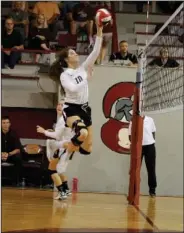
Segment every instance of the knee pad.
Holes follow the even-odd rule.
[[[71,140],[74,145],[76,146],[80,146],[83,142],[84,141],[79,141],[78,138],[81,134],[81,129],[83,129],[87,130],[87,127],[84,125],[79,125],[79,123],[83,123],[82,124],[84,123],[80,120],[76,120],[72,125],[72,129],[74,130],[76,134],[75,135]]]
[[[89,152],[80,147],[79,150],[80,153],[84,155],[88,155],[92,153],[90,152]]]
[[[55,170],[51,170],[49,169],[48,171],[50,176],[57,173],[57,171]]]

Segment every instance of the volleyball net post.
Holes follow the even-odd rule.
[[[141,111],[142,96],[141,92],[142,84],[142,68],[143,62],[142,58],[143,52],[139,50],[138,55],[138,66],[136,76],[136,82],[134,94],[133,113],[132,121],[131,136],[131,147],[130,168],[129,187],[128,200],[129,204],[134,205],[139,205],[140,187],[140,172],[141,164],[142,146],[143,124],[143,119]]]
[[[147,43],[147,40],[144,47],[138,54],[138,66],[136,78],[136,85],[135,89],[133,110],[131,140],[131,148],[130,171],[128,200],[129,204],[135,205],[139,205],[140,187],[140,176],[142,149],[143,125],[143,115],[145,115],[156,112],[161,114],[163,110],[167,111],[180,108],[183,108],[184,100],[184,3],[182,3],[157,32],[153,36]],[[147,26],[147,32],[149,32],[149,28]]]

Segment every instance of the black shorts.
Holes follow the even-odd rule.
[[[85,125],[88,127],[92,125],[91,110],[90,105],[89,107],[88,103],[80,105],[78,104],[68,103],[63,104],[66,106],[63,110],[63,116],[65,120],[65,123],[68,117],[75,116],[79,116]]]

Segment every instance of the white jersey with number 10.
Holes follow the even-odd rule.
[[[88,102],[88,79],[87,81],[88,76],[88,72],[87,72],[90,67],[93,66],[100,52],[101,47],[102,39],[101,37],[96,37],[96,39],[93,51],[91,53],[82,65],[75,69],[68,68],[61,74],[60,78],[61,84],[63,87],[65,91],[65,102],[67,103],[80,104],[84,104]]]

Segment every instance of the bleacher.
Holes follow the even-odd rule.
[[[26,77],[31,76],[37,76],[38,72],[44,72],[44,73],[48,72],[48,68],[49,66],[53,61],[55,56],[56,50],[54,49],[53,48],[51,52],[46,52],[42,50],[38,51],[31,51],[27,49],[23,49],[25,50],[21,52],[21,60],[20,60],[18,65],[16,65],[14,69],[10,71],[6,69],[2,70],[3,76],[3,77],[16,76],[19,74],[26,79]],[[49,43],[52,49],[54,45],[55,46],[61,47],[70,47],[76,50],[78,54],[82,55],[82,61],[85,60],[86,55],[88,55],[91,50],[91,49],[87,48],[89,47],[89,42],[86,35],[82,34],[76,36],[70,34],[65,30],[61,28],[57,33],[56,39],[49,42]],[[1,16],[3,20],[8,15],[11,10],[12,4],[11,2],[7,2],[3,1],[1,7],[2,5],[2,14]],[[42,54],[42,56],[39,62],[39,65],[38,63],[34,63],[32,54],[36,53],[35,52]],[[31,66],[31,71],[27,72],[28,68],[27,70],[26,66]],[[62,20],[59,19],[61,24],[62,26]],[[111,49],[110,48],[109,53],[110,54],[111,53]]]
[[[146,22],[146,16],[143,14],[132,14],[132,15],[124,13],[124,14],[117,13],[116,16],[118,37],[118,41],[123,40],[127,40],[129,44],[129,51],[135,54],[139,47],[140,48],[145,46],[145,42],[150,40],[153,36],[157,25],[163,24],[168,17],[168,15],[158,15],[150,14],[149,22]],[[23,50],[22,53],[21,60],[18,65],[16,65],[15,69],[11,70],[6,69],[2,70],[3,79],[8,78],[12,76],[16,77],[21,76],[21,79],[25,79],[25,80],[29,77],[39,77],[39,73],[48,73],[49,65],[53,62],[55,55],[55,50],[48,52],[38,51],[43,54],[38,64],[35,64],[31,55],[31,53],[35,53],[36,51]],[[68,34],[69,33],[62,28],[57,34],[55,41],[50,41],[50,46],[57,45],[61,47],[68,46],[75,49],[81,56],[81,61],[85,60],[86,56],[91,50],[87,49],[89,44],[85,35],[76,36]],[[168,48],[170,53],[172,53],[176,47],[182,48],[178,50],[176,58],[180,65],[183,61],[183,49],[181,44],[178,40],[174,47]],[[166,35],[160,40],[158,44],[152,44],[151,46],[156,50],[164,45],[164,41],[168,39],[170,40],[176,41],[177,35],[171,34],[170,36]],[[2,2],[2,17],[6,16],[10,12],[11,8],[11,2]],[[109,53],[106,59],[106,63],[107,62],[112,49],[109,49]],[[148,58],[151,59],[155,57],[151,56]],[[172,25],[176,27],[180,25]],[[156,58],[159,54],[155,54]],[[148,31],[146,33],[146,26]]]
[[[145,40],[149,41],[153,36],[157,25],[163,24],[168,17],[168,15],[158,15],[150,14],[149,18],[149,22],[146,22],[146,15],[142,14],[138,14],[132,13],[131,18],[129,13],[120,14],[116,14],[118,37],[118,41],[123,40],[127,40],[129,44],[129,51],[135,53],[138,48],[145,46]],[[21,73],[22,77],[25,72],[25,76],[35,76],[38,72],[47,72],[49,64],[51,64],[53,60],[55,51],[53,50],[51,54],[46,52],[40,51],[40,53],[45,53],[42,57],[39,64],[34,64],[32,57],[29,51],[25,50],[22,54],[21,60],[12,72],[7,70],[3,70],[3,74],[14,75]],[[57,45],[63,47],[68,46],[72,48],[75,48],[78,53],[82,56],[82,60],[84,60],[86,56],[91,50],[87,49],[89,44],[85,36],[86,35],[75,36],[69,35],[65,29],[58,31],[57,35],[56,40],[50,42],[50,46]],[[2,17],[6,16],[10,12],[11,8],[11,2],[5,2],[5,0],[2,4]],[[178,60],[182,60],[182,44],[178,41],[174,46],[181,47],[177,54]],[[165,35],[165,39],[160,40],[158,44],[150,45],[156,48],[164,46],[164,40],[168,39],[168,35]],[[169,35],[169,39],[175,41],[177,36],[173,34]],[[28,75],[26,66],[31,64],[32,68]],[[169,50],[172,54],[173,47]],[[147,26],[148,32],[145,31]],[[176,27],[180,25],[178,25],[172,25]],[[105,60],[108,61],[108,56]],[[158,54],[154,55],[158,57]],[[111,51],[110,51],[109,56]]]

